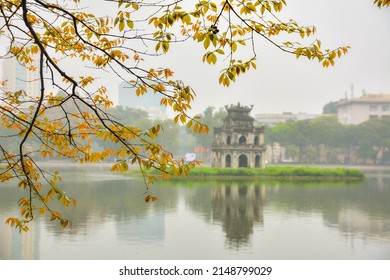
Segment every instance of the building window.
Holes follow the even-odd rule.
[[[246,155],[240,155],[239,158],[239,167],[248,167],[248,160]]]
[[[370,105],[369,108],[370,111],[377,111],[378,107],[377,105]]]
[[[231,143],[231,136],[227,136],[226,143],[228,145],[232,144]]]
[[[260,161],[261,159],[260,155],[256,155],[255,160],[255,167],[258,168],[260,167]]]
[[[231,167],[231,156],[229,155],[227,155],[225,159],[226,163],[226,167],[228,168]]]
[[[388,105],[382,105],[382,111],[386,112],[390,111],[390,106]]]
[[[254,139],[254,145],[259,145],[259,138],[257,135]]]
[[[239,139],[239,145],[247,144],[246,143],[246,137],[242,135]]]
[[[369,115],[369,119],[375,119],[379,117],[376,115]]]

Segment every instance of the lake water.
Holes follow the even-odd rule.
[[[69,195],[77,199],[78,207],[64,210],[64,214],[72,220],[72,227],[64,229],[40,216],[30,227],[30,232],[22,234],[0,222],[0,259],[186,259],[376,259],[390,260],[390,171],[370,171],[365,181],[356,183],[328,182],[236,181],[192,181],[170,182],[153,186],[152,190],[159,198],[157,202],[145,204],[144,197],[145,187],[141,180],[110,173],[108,168],[92,166],[73,166],[60,169],[64,180],[63,187]],[[17,215],[16,201],[20,191],[3,183],[0,187],[0,220],[4,222],[7,217]]]

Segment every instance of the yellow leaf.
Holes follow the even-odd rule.
[[[163,41],[161,47],[162,45],[162,49],[164,53],[167,53],[169,49],[169,42],[165,41]]]
[[[211,41],[210,41],[209,37],[206,37],[203,43],[205,49],[207,49],[209,46]]]
[[[232,51],[235,52],[237,49],[237,45],[234,41],[231,46]]]
[[[39,208],[39,210],[38,211],[40,215],[44,215],[46,210],[46,208]]]
[[[120,20],[119,26],[119,30],[120,32],[124,30],[125,24],[124,20]]]

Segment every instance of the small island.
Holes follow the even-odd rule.
[[[208,180],[213,179],[224,180],[228,179],[241,180],[253,180],[268,179],[284,181],[286,180],[291,181],[362,181],[365,177],[364,172],[358,169],[352,168],[343,168],[339,167],[333,168],[318,167],[312,166],[268,166],[264,168],[224,168],[201,166],[191,168],[190,172],[186,175],[170,176],[170,180],[190,180]],[[156,170],[150,170],[146,172],[149,176],[159,177],[160,171]],[[130,176],[135,176],[142,175],[140,171],[136,169],[133,169],[127,173]]]
[[[227,178],[231,177],[236,179],[243,178],[262,178],[285,179],[310,180],[362,180],[365,178],[363,171],[357,169],[343,168],[325,168],[305,166],[269,166],[260,169],[250,168],[227,168],[205,167],[198,167],[192,168],[190,172],[187,176],[173,177],[173,179],[185,180],[187,178],[207,179],[208,178]]]

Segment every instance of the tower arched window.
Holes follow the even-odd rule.
[[[231,136],[229,136],[231,135],[227,136],[226,140],[226,144],[229,145],[231,144]]]
[[[261,159],[260,155],[256,155],[255,160],[255,167],[258,168],[260,167],[261,163]]]
[[[239,139],[239,145],[247,144],[246,143],[247,141],[245,136],[243,134]]]
[[[248,159],[246,155],[243,154],[239,156],[239,167],[248,167]]]
[[[225,163],[226,167],[231,167],[231,156],[230,155],[226,155]]]

